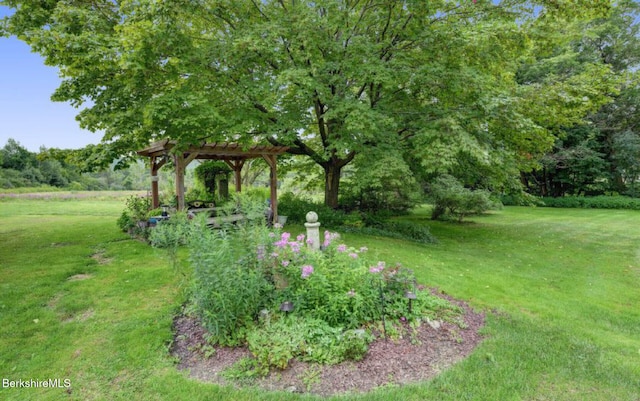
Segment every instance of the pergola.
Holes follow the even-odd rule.
[[[270,168],[270,194],[271,204],[275,221],[277,221],[277,156],[287,151],[288,147],[278,146],[255,145],[245,148],[236,143],[219,142],[209,143],[204,143],[198,146],[193,145],[181,151],[173,150],[177,145],[176,141],[166,139],[153,143],[148,147],[137,152],[138,155],[150,158],[150,165],[152,188],[152,202],[153,208],[159,207],[158,170],[172,157],[174,162],[176,175],[175,179],[178,210],[183,210],[185,206],[185,195],[184,178],[185,170],[189,163],[196,159],[213,160],[221,160],[228,164],[234,172],[236,192],[241,192],[241,170],[246,160],[261,157],[266,161]]]

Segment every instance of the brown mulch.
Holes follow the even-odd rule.
[[[462,307],[464,312],[462,325],[447,322],[423,323],[413,335],[408,327],[402,338],[385,340],[380,338],[371,343],[368,353],[363,360],[356,362],[351,361],[329,366],[292,361],[287,369],[270,373],[267,377],[255,380],[250,384],[263,389],[315,394],[325,396],[343,393],[357,393],[366,392],[381,386],[414,383],[430,379],[470,354],[483,338],[478,331],[484,324],[485,314],[474,312],[467,304],[446,297],[452,302]],[[204,339],[206,331],[196,318],[178,315],[174,322],[175,337],[170,353],[179,360],[178,369],[188,370],[190,376],[198,380],[221,384],[239,385],[225,380],[219,373],[243,357],[250,357],[252,353],[245,347],[235,348],[219,347],[206,359],[205,354],[208,348]]]

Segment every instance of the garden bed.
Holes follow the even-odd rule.
[[[466,303],[448,299],[463,308],[463,325],[447,322],[423,323],[415,332],[405,324],[405,336],[386,340],[381,336],[371,344],[365,358],[357,362],[349,361],[334,365],[320,365],[293,360],[287,369],[273,371],[267,377],[241,381],[228,381],[221,373],[242,358],[252,356],[246,347],[212,347],[205,342],[206,331],[195,317],[177,316],[174,322],[174,342],[170,353],[179,360],[178,369],[187,370],[192,378],[213,383],[240,386],[256,386],[266,390],[311,393],[326,396],[344,393],[361,393],[385,386],[400,385],[428,380],[470,354],[483,338],[478,331],[484,324],[484,314],[475,312]]]

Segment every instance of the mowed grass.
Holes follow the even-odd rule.
[[[487,312],[486,338],[471,356],[428,382],[406,386],[390,385],[366,395],[347,395],[336,399],[380,400],[640,400],[640,211],[618,211],[510,208],[460,224],[429,221],[426,207],[404,218],[429,225],[441,243],[434,245],[420,245],[403,241],[349,234],[342,237],[351,246],[367,246],[374,257],[413,268],[422,283],[434,286]],[[44,388],[0,389],[0,400],[307,400],[315,396],[266,392],[255,389],[236,389],[197,382],[175,368],[175,361],[167,354],[172,338],[171,322],[184,299],[185,280],[174,271],[166,255],[118,231],[115,222],[125,204],[122,199],[89,197],[81,199],[0,199],[0,379],[20,380],[70,379],[70,389]]]

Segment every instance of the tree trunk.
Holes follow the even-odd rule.
[[[338,207],[338,199],[341,170],[343,166],[338,160],[330,160],[323,165],[325,176],[325,205],[335,209]]]

